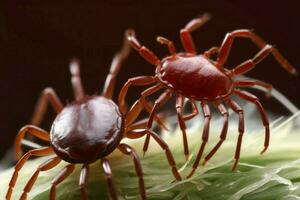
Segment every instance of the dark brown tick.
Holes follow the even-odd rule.
[[[117,195],[112,182],[112,170],[109,162],[105,157],[110,154],[117,148],[124,154],[132,157],[135,167],[136,173],[139,179],[139,190],[141,199],[146,199],[146,194],[143,177],[142,167],[138,157],[134,149],[125,143],[120,143],[123,138],[138,138],[144,136],[147,120],[135,121],[140,112],[136,110],[126,113],[119,112],[123,110],[111,100],[115,86],[116,77],[121,67],[122,61],[129,55],[130,47],[125,37],[123,49],[115,55],[101,96],[89,96],[85,95],[81,82],[79,66],[77,61],[73,60],[70,65],[70,69],[72,76],[72,84],[74,92],[75,101],[64,107],[53,89],[47,88],[43,91],[36,107],[35,113],[32,119],[32,125],[28,125],[22,128],[16,138],[16,153],[18,157],[21,149],[21,142],[27,132],[28,133],[52,144],[47,147],[31,150],[21,157],[16,165],[15,170],[12,176],[6,196],[6,200],[10,200],[19,172],[27,160],[32,156],[44,156],[54,154],[56,155],[40,164],[26,185],[20,199],[25,200],[36,180],[40,172],[49,170],[56,166],[63,160],[69,162],[51,182],[50,197],[51,200],[55,200],[56,187],[73,172],[76,163],[83,163],[80,175],[79,184],[81,195],[81,199],[88,200],[88,194],[85,188],[89,172],[89,164],[101,159],[101,164],[107,180],[110,197],[115,200]],[[50,133],[37,127],[40,124],[49,101],[58,114],[52,125]],[[151,131],[151,135],[165,152],[170,166],[171,166],[173,174],[177,180],[182,180],[177,170],[175,161],[167,145],[155,132]],[[162,125],[162,123],[157,116],[156,120]]]
[[[192,20],[180,31],[180,36],[185,52],[177,54],[173,42],[163,37],[156,37],[159,43],[167,45],[169,51],[171,55],[166,57],[161,60],[152,52],[146,47],[141,45],[137,39],[133,31],[128,34],[128,39],[131,45],[143,58],[156,67],[156,76],[140,76],[129,79],[122,89],[119,96],[119,105],[123,108],[125,104],[125,97],[130,86],[145,85],[155,84],[155,85],[141,93],[141,97],[136,102],[130,110],[141,109],[146,103],[146,97],[162,89],[166,89],[163,93],[156,101],[150,113],[147,129],[151,129],[154,117],[160,107],[164,105],[171,97],[174,92],[176,95],[176,107],[179,124],[183,138],[184,153],[187,159],[189,155],[188,143],[186,133],[186,126],[184,122],[198,115],[198,111],[195,101],[199,101],[205,118],[202,136],[202,143],[193,166],[193,168],[188,177],[192,176],[198,166],[208,140],[211,115],[210,109],[207,103],[211,102],[223,117],[224,121],[223,127],[220,134],[220,140],[208,154],[205,158],[203,164],[205,164],[216,152],[226,138],[228,126],[228,111],[222,103],[223,101],[235,112],[239,115],[239,134],[234,158],[235,160],[232,170],[236,168],[240,156],[240,152],[244,130],[244,111],[230,96],[235,95],[256,105],[260,113],[263,124],[265,128],[265,137],[264,148],[262,153],[266,151],[269,145],[270,130],[269,127],[269,121],[264,109],[257,97],[250,93],[236,88],[239,87],[261,86],[271,92],[272,86],[261,81],[247,80],[234,81],[233,77],[243,74],[254,68],[259,63],[271,53],[284,69],[292,74],[296,74],[296,69],[280,54],[278,50],[265,42],[260,36],[249,30],[242,29],[231,32],[227,34],[220,47],[213,47],[198,56],[190,32],[195,30],[207,22],[211,18],[207,13],[202,16]],[[230,70],[223,67],[230,52],[233,42],[237,38],[246,38],[250,40],[261,49],[253,58],[244,62]],[[185,98],[187,98],[193,110],[191,114],[183,115],[183,107]],[[150,134],[147,134],[143,150],[146,153],[150,138]],[[217,53],[217,59],[213,60],[211,56]]]

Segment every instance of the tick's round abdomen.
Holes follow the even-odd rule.
[[[91,163],[111,153],[118,145],[122,138],[123,130],[123,120],[116,104],[112,101],[103,97],[94,97],[83,100],[79,102],[75,102],[64,108],[56,118],[52,126],[50,134],[51,142],[52,146],[57,154],[63,159],[72,163]]]
[[[184,96],[196,99],[197,100],[211,100],[211,101],[223,98],[227,96],[231,93],[232,87],[232,80],[228,76],[218,69],[206,58],[202,56],[190,57],[185,57],[179,56],[176,58],[169,58],[164,61],[163,62],[161,70],[161,79],[170,87],[177,91],[181,92]]]

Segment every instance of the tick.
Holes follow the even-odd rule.
[[[20,199],[25,200],[36,180],[40,172],[49,170],[55,167],[63,160],[69,163],[58,174],[51,183],[50,196],[51,200],[55,199],[56,187],[73,172],[76,164],[82,164],[79,181],[79,185],[81,194],[81,199],[88,200],[88,194],[85,188],[89,174],[89,165],[99,160],[104,171],[108,186],[110,197],[115,200],[118,197],[112,182],[112,172],[110,164],[106,156],[110,155],[116,148],[124,154],[132,157],[138,179],[139,187],[139,191],[141,199],[146,199],[146,194],[141,163],[134,149],[127,144],[120,142],[124,138],[138,138],[144,135],[143,130],[146,126],[146,120],[135,122],[139,113],[135,111],[126,113],[120,113],[121,109],[111,100],[115,86],[116,77],[121,67],[123,60],[128,56],[130,49],[127,39],[125,38],[122,50],[115,55],[111,65],[110,72],[107,77],[102,95],[96,96],[89,96],[85,94],[81,82],[79,64],[75,59],[70,63],[71,78],[75,99],[74,101],[64,107],[53,89],[49,88],[44,90],[37,104],[36,110],[32,122],[34,125],[28,125],[22,128],[18,134],[15,142],[16,150],[16,155],[20,154],[22,140],[27,132],[28,133],[51,144],[47,147],[31,150],[24,154],[15,166],[15,170],[12,176],[6,196],[7,200],[11,199],[12,192],[17,180],[19,172],[27,160],[32,156],[45,156],[53,154],[55,155],[38,166],[34,173],[27,183],[22,194]],[[53,123],[51,128],[50,133],[35,126],[40,123],[45,111],[48,101],[58,114]],[[150,133],[165,152],[172,170],[173,174],[177,180],[181,179],[176,167],[174,159],[167,145],[154,131]]]
[[[224,119],[223,127],[220,134],[220,140],[207,155],[204,160],[203,165],[212,158],[226,138],[228,126],[228,112],[223,102],[227,104],[239,117],[239,124],[238,129],[239,133],[232,170],[236,168],[240,156],[240,152],[244,130],[244,110],[231,98],[232,94],[237,96],[256,105],[260,114],[265,130],[265,137],[264,148],[261,153],[265,152],[269,145],[270,131],[268,118],[263,107],[258,98],[255,95],[237,88],[254,86],[256,85],[265,88],[270,92],[273,87],[269,84],[261,81],[247,80],[243,80],[235,81],[233,78],[251,70],[271,53],[283,68],[292,74],[296,74],[296,69],[281,55],[277,49],[268,44],[259,36],[250,30],[242,29],[227,33],[220,47],[213,47],[201,54],[197,53],[190,33],[205,24],[210,18],[209,14],[205,14],[200,17],[192,20],[180,31],[180,36],[185,52],[177,53],[173,42],[163,37],[157,37],[158,42],[167,46],[171,55],[160,60],[155,54],[146,47],[140,44],[133,31],[128,33],[128,39],[131,46],[147,61],[156,67],[155,76],[142,76],[130,78],[123,87],[119,96],[119,105],[124,109],[126,95],[130,86],[134,86],[156,84],[141,93],[141,97],[136,101],[131,110],[141,107],[147,102],[146,97],[160,90],[165,90],[157,99],[150,113],[149,120],[147,126],[148,130],[152,128],[153,119],[159,108],[165,104],[175,93],[176,97],[176,108],[179,125],[182,133],[183,141],[184,153],[187,159],[189,155],[188,143],[186,133],[186,127],[185,122],[198,114],[198,110],[195,102],[199,100],[204,116],[204,126],[202,134],[202,143],[193,166],[193,168],[188,177],[192,176],[198,166],[209,137],[209,131],[211,116],[211,112],[208,103],[213,104]],[[232,69],[226,69],[224,65],[230,52],[233,43],[236,38],[245,38],[249,39],[257,46],[261,49],[254,57],[238,65]],[[192,107],[192,114],[183,115],[183,106],[186,98]],[[145,153],[147,150],[150,138],[150,134],[147,135],[143,149]],[[211,56],[217,53],[217,57],[214,61]]]

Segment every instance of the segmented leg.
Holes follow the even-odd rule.
[[[139,159],[138,156],[133,148],[126,144],[122,143],[117,148],[123,153],[132,157],[135,167],[136,173],[139,179],[139,190],[141,198],[141,199],[145,200],[146,198],[146,194],[144,182],[143,175],[142,167]]]
[[[202,156],[207,142],[209,137],[209,130],[211,117],[211,113],[209,107],[206,103],[207,102],[202,101],[201,103],[202,111],[203,109],[204,119],[204,125],[202,135],[202,143],[196,158],[194,162],[192,171],[191,171],[187,177],[188,178],[192,177],[196,170],[198,166]]]
[[[51,187],[49,196],[49,200],[55,200],[56,192],[56,187],[63,181],[74,171],[75,167],[75,165],[74,164],[70,164],[68,165],[62,169],[56,177],[55,177],[51,183]]]
[[[16,157],[19,158],[21,150],[21,144],[22,140],[25,136],[25,132],[26,134],[27,132],[32,135],[37,137],[45,141],[50,141],[49,133],[35,126],[29,125],[25,125],[27,126],[22,127],[17,136],[16,135],[15,144],[15,149]]]
[[[183,116],[183,109],[184,99],[182,95],[180,94],[178,94],[176,100],[176,106],[177,116],[179,124],[180,129],[181,129],[183,140],[184,151],[185,159],[188,160],[189,156],[189,150],[187,137],[186,132],[186,125]]]
[[[235,94],[242,98],[255,104],[256,104],[257,107],[260,113],[261,118],[264,126],[265,128],[265,137],[264,148],[261,152],[262,155],[267,149],[269,145],[270,135],[269,121],[265,111],[261,103],[260,103],[258,98],[254,95],[248,92],[235,89],[233,92]]]
[[[102,94],[103,96],[110,99],[113,97],[114,89],[115,89],[116,77],[118,74],[122,66],[122,62],[127,58],[130,52],[130,46],[127,39],[128,32],[130,32],[130,30],[127,30],[125,33],[123,42],[123,46],[121,50],[121,51],[116,54],[113,59],[110,67],[110,71],[106,78],[106,79]]]
[[[102,159],[101,160],[101,164],[104,171],[106,180],[107,180],[110,197],[114,200],[117,200],[117,195],[114,187],[112,181],[112,172],[111,167],[108,160],[104,158]]]
[[[220,139],[219,141],[209,153],[208,153],[203,162],[203,165],[209,161],[217,151],[225,140],[227,135],[228,127],[228,119],[229,115],[227,110],[223,104],[217,103],[216,102],[216,107],[219,112],[223,117],[224,121],[223,123],[223,127],[220,135]]]
[[[166,44],[168,47],[168,49],[170,53],[173,57],[176,57],[176,50],[174,45],[173,42],[163,37],[157,37],[157,41],[162,44]]]
[[[119,94],[118,100],[120,111],[124,114],[125,114],[127,110],[127,106],[125,100],[128,90],[130,86],[143,86],[152,84],[157,82],[156,78],[152,76],[140,76],[138,77],[130,78],[124,85],[121,90]]]
[[[157,116],[157,112],[159,108],[167,102],[172,96],[172,91],[168,89],[162,94],[159,97],[155,102],[151,112],[149,118],[147,126],[148,131],[150,129],[151,129],[153,122],[155,116]],[[147,152],[150,140],[150,135],[148,134],[147,133],[146,138],[144,144],[143,149],[144,155]]]
[[[244,38],[248,38],[249,39],[260,48],[264,48],[267,44],[262,38],[253,32],[249,30],[243,29],[239,29],[241,30],[236,30],[226,35],[220,48],[219,57],[217,61],[217,66],[221,67],[226,61],[232,46],[234,39],[238,37]],[[297,72],[295,68],[282,56],[276,48],[272,47],[272,51],[271,52],[280,65],[287,71],[292,74],[297,74]]]
[[[76,100],[79,100],[83,98],[84,96],[84,91],[82,85],[81,76],[80,78],[80,73],[79,60],[75,59],[74,58],[71,62],[69,67],[70,67],[71,76],[72,76],[71,80],[73,88],[74,95]]]
[[[197,116],[199,112],[196,105],[194,100],[193,99],[189,99],[188,103],[189,102],[190,102],[192,109],[192,113],[188,114],[183,116],[184,121],[186,121],[190,120],[196,116],[196,114]]]
[[[240,156],[241,147],[243,135],[244,133],[244,112],[242,108],[234,101],[230,99],[227,100],[229,101],[225,102],[230,106],[233,111],[237,113],[239,117],[239,121],[238,128],[239,134],[236,149],[234,159],[235,159],[234,164],[232,168],[232,172],[233,171],[236,169]]]
[[[127,36],[129,44],[137,51],[139,52],[141,56],[151,64],[156,66],[160,64],[161,61],[158,58],[155,54],[146,47],[145,46],[141,46],[137,39],[136,40],[135,32],[132,30],[131,30],[127,32]]]
[[[171,167],[173,174],[177,181],[181,180],[181,177],[176,167],[176,163],[172,154],[168,146],[161,138],[159,138],[161,137],[151,130],[145,129],[135,129],[137,130],[132,130],[126,133],[125,132],[125,137],[132,139],[134,139],[142,137],[147,134],[147,135],[150,134],[150,136],[154,138],[154,139],[158,144],[165,152],[166,157],[170,167]]]
[[[146,97],[158,91],[163,88],[163,86],[162,84],[158,84],[145,90],[141,93],[141,97],[135,102],[126,115],[126,126],[128,126],[132,124],[136,119],[139,115],[143,108],[150,114],[152,109],[151,105],[147,102]],[[166,130],[167,130],[167,128],[159,117],[155,116],[154,120],[158,123],[160,127]]]
[[[271,84],[263,82],[264,81],[250,80],[242,80],[240,81],[236,81],[234,82],[234,86],[239,87],[246,87],[257,86],[255,85],[265,88],[267,90],[266,93],[267,97],[271,96],[272,88],[273,88]]]
[[[269,55],[272,50],[272,46],[268,45],[267,45],[256,54],[253,59],[250,59],[242,63],[236,67],[226,73],[230,76],[235,76],[243,74],[254,68],[254,67]]]
[[[186,28],[181,29],[180,34],[181,41],[184,47],[185,51],[192,54],[196,54],[195,46],[190,33],[191,32],[199,28],[203,25],[210,19],[210,15],[206,13],[201,16],[190,21],[185,27]]]
[[[57,113],[58,113],[63,109],[63,105],[58,97],[56,93],[52,88],[48,87],[43,90],[37,102],[32,119],[31,120],[31,124],[34,125],[38,126],[40,124],[46,110],[48,102],[50,103],[56,112]]]
[[[36,181],[40,172],[42,171],[46,171],[51,169],[58,165],[61,161],[62,160],[58,157],[54,157],[49,159],[40,165],[30,179],[27,183],[24,189],[20,199],[22,200],[26,200],[27,198],[27,194],[31,191],[32,187]]]
[[[88,194],[85,187],[86,187],[87,181],[89,174],[89,165],[87,164],[83,164],[80,174],[79,183],[79,185],[81,193],[81,200],[88,200]]]
[[[11,198],[12,193],[18,177],[19,172],[22,168],[27,160],[32,156],[44,156],[49,155],[53,153],[53,151],[52,147],[46,147],[44,148],[36,149],[28,151],[27,153],[22,156],[22,157],[15,166],[15,169],[11,179],[9,183],[9,187],[6,196],[6,200],[10,200]]]

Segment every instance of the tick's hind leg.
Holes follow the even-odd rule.
[[[68,165],[62,169],[59,173],[53,180],[51,184],[52,184],[51,187],[49,196],[49,200],[55,200],[56,191],[56,187],[64,180],[74,171],[75,167],[75,165],[74,164],[70,164]]]
[[[232,45],[235,38],[239,37],[242,38],[248,38],[260,48],[263,49],[267,44],[262,38],[250,30],[244,29],[239,29],[241,30],[236,30],[227,34],[220,48],[219,57],[217,61],[218,62],[217,66],[223,66],[223,65],[227,59],[228,56]],[[282,56],[276,48],[272,47],[272,51],[271,52],[280,65],[287,71],[292,74],[297,74],[297,72],[295,68]]]
[[[202,143],[197,155],[197,156],[194,162],[192,171],[191,171],[187,177],[188,178],[192,177],[192,176],[195,172],[198,166],[202,156],[207,142],[209,137],[209,130],[211,117],[211,113],[208,105],[204,102],[205,101],[201,102],[201,106],[203,111],[204,117],[204,123],[202,135]]]
[[[81,194],[81,199],[84,200],[88,200],[88,196],[85,186],[86,188],[87,181],[89,174],[89,166],[88,164],[84,164],[82,167],[80,174],[79,183],[80,190]]]
[[[79,100],[83,98],[84,96],[84,91],[82,85],[81,77],[80,76],[80,72],[79,61],[77,59],[73,59],[70,63],[70,71],[72,76],[71,80],[73,88],[74,95],[76,100]]]
[[[185,51],[192,54],[196,54],[196,50],[190,32],[191,32],[202,26],[210,19],[210,15],[206,13],[201,16],[197,18],[191,20],[185,27],[186,28],[181,29],[180,34],[181,41],[184,47]]]
[[[60,100],[56,93],[53,89],[49,87],[50,88],[45,88],[41,94],[37,102],[32,119],[31,120],[31,124],[34,125],[38,126],[40,124],[45,112],[47,107],[47,103],[49,102],[56,112],[57,113],[58,113],[63,109],[63,105]]]
[[[263,107],[258,98],[254,95],[248,92],[235,89],[234,91],[234,95],[235,94],[242,98],[255,104],[256,104],[257,107],[259,111],[261,118],[262,121],[265,128],[265,137],[264,148],[261,152],[262,155],[267,149],[269,145],[270,135],[269,121],[265,111]]]
[[[27,198],[27,194],[31,191],[32,187],[36,181],[40,172],[42,171],[46,171],[51,169],[56,166],[61,162],[61,159],[58,157],[53,157],[55,158],[51,158],[46,161],[39,166],[28,182],[25,187],[20,199],[22,200],[26,200]]]
[[[242,108],[234,101],[230,99],[228,99],[227,103],[231,108],[231,109],[239,115],[239,121],[238,128],[239,134],[236,149],[234,158],[235,158],[234,164],[232,168],[232,171],[234,171],[237,166],[240,156],[240,155],[242,140],[244,132],[244,113]]]
[[[44,156],[49,155],[53,153],[53,151],[52,147],[46,147],[44,148],[36,149],[28,151],[27,153],[22,156],[22,157],[15,166],[15,169],[11,179],[9,183],[9,187],[6,196],[6,200],[10,200],[12,195],[13,189],[16,183],[19,173],[19,172],[22,168],[28,159],[32,156]]]
[[[105,174],[105,178],[106,178],[108,184],[108,188],[111,199],[116,200],[117,200],[117,195],[114,187],[112,181],[112,172],[110,164],[108,160],[104,158],[102,159],[101,160],[102,167],[103,169]]]
[[[110,71],[106,78],[105,84],[104,87],[102,94],[105,97],[111,99],[113,95],[116,81],[116,77],[118,74],[122,66],[122,61],[123,63],[124,59],[128,57],[130,50],[130,46],[127,39],[127,32],[129,32],[129,30],[128,29],[125,33],[122,50],[116,54],[113,59],[110,67]]]
[[[119,145],[118,148],[121,152],[132,157],[135,167],[136,173],[138,177],[139,181],[139,188],[141,199],[145,200],[146,198],[146,194],[144,182],[143,175],[142,167],[139,159],[136,153],[133,148],[126,144],[123,143]]]
[[[161,62],[154,53],[147,48],[148,47],[143,46],[142,47],[136,38],[135,33],[133,30],[127,32],[127,36],[129,43],[134,49],[138,51],[143,58],[153,65],[157,66]]]
[[[223,117],[224,118],[223,127],[220,135],[220,139],[219,141],[214,147],[208,154],[205,158],[203,162],[203,165],[205,165],[207,161],[209,161],[217,151],[225,140],[227,135],[228,127],[228,116],[229,116],[228,112],[224,106],[223,104],[217,103],[216,105],[217,109]]]

